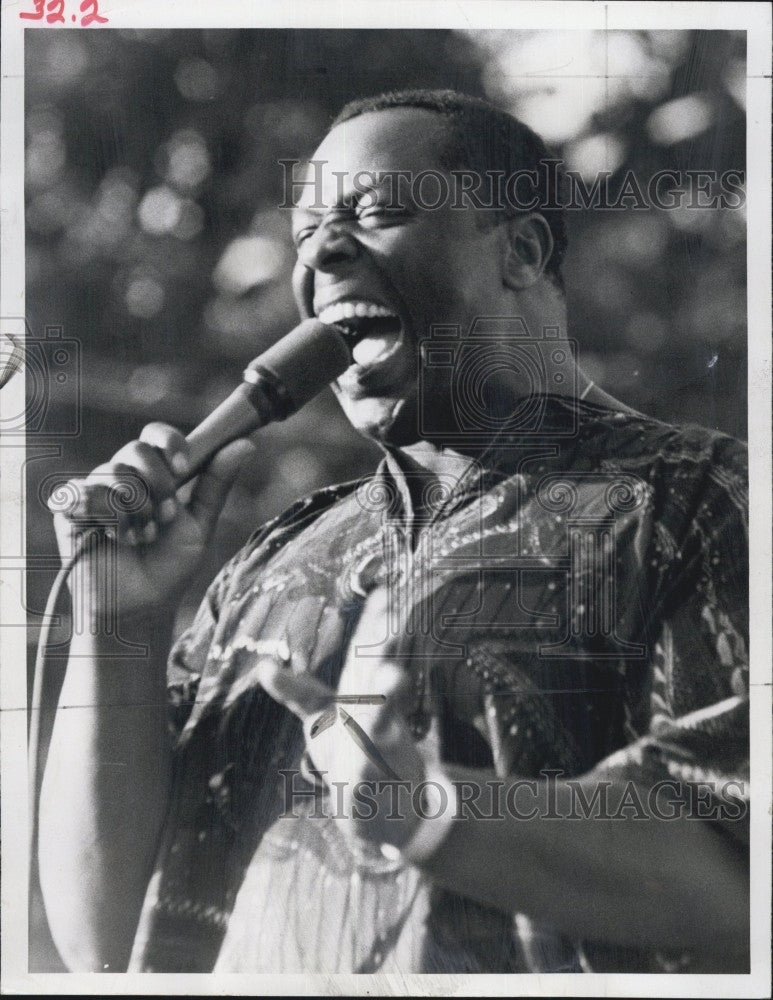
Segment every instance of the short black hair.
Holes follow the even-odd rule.
[[[483,99],[451,90],[412,89],[385,93],[349,101],[332,121],[331,128],[366,113],[397,108],[417,108],[432,111],[446,118],[449,124],[449,145],[442,155],[443,167],[468,169],[482,176],[490,176],[492,171],[504,172],[505,178],[521,170],[536,170],[538,181],[534,192],[541,213],[549,225],[554,243],[553,253],[546,266],[546,273],[553,277],[559,288],[563,289],[562,265],[567,249],[567,229],[560,188],[564,181],[557,159],[539,135],[514,116]],[[504,198],[494,214],[500,218],[516,216],[518,209]],[[556,164],[553,169],[541,169],[549,160]]]

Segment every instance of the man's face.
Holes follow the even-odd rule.
[[[418,411],[420,341],[429,336],[432,324],[457,324],[465,334],[476,315],[496,315],[507,300],[502,277],[502,227],[481,226],[473,207],[453,208],[453,186],[448,172],[451,195],[436,209],[423,208],[411,199],[412,179],[425,170],[440,171],[447,126],[442,116],[422,109],[398,108],[364,114],[333,128],[311,158],[324,164],[316,167],[319,184],[306,186],[294,212],[293,229],[299,256],[293,284],[301,314],[344,327],[353,347],[353,364],[333,386],[350,423],[363,433],[387,444],[406,445],[419,440]],[[425,368],[424,399],[441,413],[450,406],[450,386],[431,370]],[[430,178],[422,185],[420,198],[425,204],[438,199],[438,184]]]

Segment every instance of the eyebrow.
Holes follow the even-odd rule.
[[[411,195],[410,185],[401,187],[400,182],[406,178],[408,172],[396,169],[375,171],[365,170],[359,171],[354,175],[355,183],[359,182],[359,186],[355,186],[345,193],[339,189],[336,201],[332,206],[326,204],[319,206],[316,202],[311,205],[301,205],[297,203],[291,209],[293,221],[298,215],[311,216],[320,216],[329,211],[347,211],[356,207],[363,198],[386,191],[390,194],[388,207],[398,209],[415,208],[416,204]],[[365,178],[371,179],[372,183],[365,183]]]

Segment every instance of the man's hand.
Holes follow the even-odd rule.
[[[395,662],[357,655],[357,648],[372,644],[374,636],[382,635],[386,596],[379,591],[369,599],[351,644],[337,692],[306,673],[295,674],[291,667],[266,658],[258,667],[263,686],[272,697],[290,709],[303,723],[309,757],[335,795],[336,813],[341,804],[341,825],[350,836],[401,848],[410,840],[420,820],[412,805],[412,795],[426,778],[427,766],[436,758],[436,747],[431,734],[419,750],[404,716],[411,702],[407,672]],[[358,796],[358,787],[376,807]]]
[[[224,448],[201,474],[193,487],[176,491],[176,484],[188,471],[188,448],[183,434],[169,425],[154,423],[144,427],[139,439],[121,448],[109,462],[96,468],[87,478],[71,480],[61,492],[68,500],[65,511],[58,509],[60,496],[54,495],[48,504],[55,512],[54,523],[62,560],[68,559],[85,524],[104,523],[106,533],[116,544],[114,568],[115,589],[97,578],[101,560],[92,546],[81,561],[81,569],[86,568],[91,615],[100,615],[111,600],[118,600],[118,614],[136,614],[163,606],[182,590],[201,558],[241,463],[253,446],[246,440],[239,440]]]

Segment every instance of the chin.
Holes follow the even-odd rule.
[[[401,446],[414,443],[418,437],[415,415],[411,418],[410,413],[415,413],[413,407],[407,406],[404,398],[362,398],[353,400],[338,393],[339,402],[352,426],[362,435],[383,445]]]

